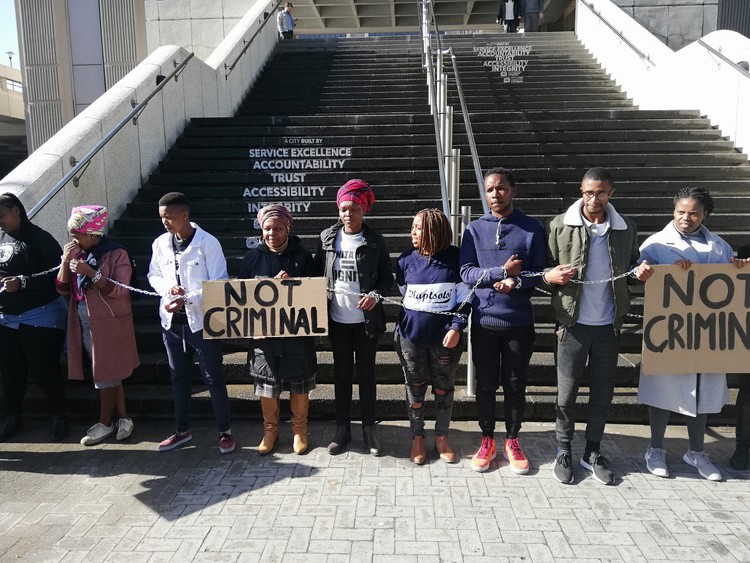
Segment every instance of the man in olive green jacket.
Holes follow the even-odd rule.
[[[582,198],[577,201],[564,213],[552,219],[548,225],[548,267],[542,279],[552,289],[552,306],[556,321],[557,410],[556,431],[559,449],[552,475],[561,483],[572,483],[574,479],[572,464],[571,445],[575,427],[574,411],[580,383],[588,367],[589,397],[585,452],[579,463],[591,472],[595,479],[605,484],[613,484],[614,480],[606,460],[599,452],[607,415],[613,396],[619,346],[620,329],[630,306],[627,275],[635,265],[639,257],[636,227],[632,221],[618,213],[609,201],[614,191],[614,182],[609,171],[603,168],[593,168],[584,175],[581,187]],[[644,282],[654,272],[645,261],[631,275]]]

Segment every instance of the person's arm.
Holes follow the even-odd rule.
[[[280,35],[283,34],[283,22],[284,12],[282,9],[277,15],[277,29]]]
[[[167,294],[174,284],[173,278],[167,276],[162,268],[167,265],[160,263],[161,254],[159,250],[159,238],[152,243],[152,254],[149,266],[149,270],[147,276],[149,283],[156,292],[163,296]]]
[[[373,288],[373,290],[382,296],[386,295],[394,283],[394,278],[392,265],[390,259],[389,249],[385,237],[379,236],[382,247],[379,252],[378,259],[378,264],[377,268],[378,276]]]
[[[478,260],[474,238],[474,232],[470,229],[466,229],[463,236],[460,251],[460,276],[463,281],[473,287],[481,278],[482,281],[479,287],[487,287],[491,286],[496,282],[506,278],[506,271],[504,266],[499,266],[488,268],[480,267]]]
[[[398,259],[396,266],[395,277],[397,286],[401,295],[404,296],[407,288],[405,278],[404,265],[403,263],[407,258],[403,256]]]
[[[654,272],[647,259],[639,260],[641,252],[640,251],[637,240],[637,229],[634,223],[630,220],[630,224],[632,227],[632,234],[631,255],[629,265],[629,270],[636,266],[637,268],[633,275],[627,278],[629,284],[636,284],[645,282],[652,276]]]
[[[221,245],[217,239],[211,236],[207,238],[208,242],[206,246],[205,256],[208,280],[220,280],[228,278],[227,263]]]
[[[108,277],[121,283],[129,285],[132,277],[132,266],[126,249],[117,249],[110,252],[109,260],[111,261],[111,268],[109,272],[102,271],[102,278],[96,285],[100,289],[102,294],[116,298],[121,298],[128,294],[130,290],[124,288],[107,280]]]
[[[577,269],[569,264],[559,264],[560,250],[558,242],[558,232],[556,227],[553,223],[554,220],[550,220],[547,224],[546,228],[547,236],[547,268],[545,268],[541,281],[543,286],[546,286],[550,290],[554,290],[554,286],[559,285],[566,285],[575,274]]]

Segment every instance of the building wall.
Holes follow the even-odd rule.
[[[35,150],[101,95],[104,91],[137,65],[146,55],[144,0],[54,0],[15,0],[17,22],[19,33],[20,59],[23,76],[27,135],[30,152]]]
[[[206,60],[214,50],[243,17],[254,3],[254,0],[145,0],[148,53],[150,53],[161,46],[174,44],[193,52],[202,60]]]
[[[612,0],[616,4],[673,50],[678,50],[690,43],[717,29],[718,5],[721,0]]]
[[[719,0],[718,21],[718,25],[719,29],[725,29],[735,31],[744,35],[750,38],[750,2],[747,0]]]

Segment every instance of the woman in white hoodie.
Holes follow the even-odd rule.
[[[645,455],[647,469],[656,476],[665,477],[669,476],[663,444],[665,432],[671,412],[676,412],[684,415],[689,435],[689,450],[682,456],[685,463],[694,466],[704,478],[715,481],[722,480],[721,472],[703,450],[708,413],[718,413],[729,398],[725,373],[697,373],[666,375],[652,375],[641,372],[638,396],[639,402],[648,405],[651,431],[651,443]],[[684,188],[674,196],[674,218],[663,230],[649,237],[640,248],[640,261],[646,261],[650,264],[675,264],[686,270],[695,264],[735,263],[739,268],[746,264],[746,260],[735,260],[732,249],[726,241],[710,232],[703,223],[713,211],[714,203],[708,191],[702,188]]]

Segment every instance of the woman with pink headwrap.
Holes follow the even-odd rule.
[[[332,456],[341,453],[351,441],[351,413],[353,376],[356,364],[359,392],[359,406],[363,429],[364,450],[376,456],[381,455],[382,447],[375,428],[376,381],[375,376],[375,362],[378,339],[385,330],[385,313],[380,297],[385,295],[394,283],[388,248],[384,237],[364,224],[364,215],[369,212],[375,200],[371,187],[364,180],[354,179],[344,184],[337,192],[339,221],[321,233],[315,257],[315,275],[325,275],[327,279],[329,306],[329,336],[332,344],[335,383],[336,431],[328,450]]]
[[[72,240],[64,246],[61,265],[56,280],[57,292],[70,298],[67,335],[68,341],[68,379],[83,379],[83,349],[90,358],[94,384],[100,393],[100,422],[90,427],[80,444],[87,446],[98,444],[116,433],[117,440],[124,440],[132,434],[133,422],[127,415],[122,380],[128,378],[139,364],[130,300],[130,292],[109,280],[115,280],[124,284],[131,284],[132,265],[127,250],[104,235],[108,214],[105,207],[94,205],[74,207],[67,225]],[[113,418],[116,413],[119,418],[115,424]]]
[[[290,393],[291,422],[294,452],[301,455],[308,450],[307,429],[309,394],[316,386],[317,361],[313,337],[251,339],[248,354],[248,368],[254,380],[255,395],[259,397],[264,421],[264,436],[258,448],[259,454],[266,455],[272,451],[277,440],[280,409],[280,395],[284,390]],[[267,205],[258,211],[257,217],[262,233],[262,239],[259,245],[246,254],[240,267],[239,279],[266,277],[281,279],[312,276],[312,254],[302,247],[300,238],[291,234],[292,215],[284,205]]]

